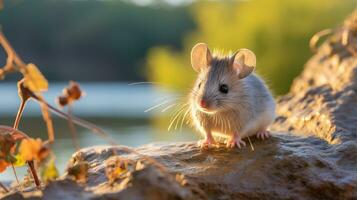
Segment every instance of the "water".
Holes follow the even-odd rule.
[[[169,124],[167,117],[170,110],[164,113],[159,109],[148,112],[144,111],[162,101],[169,99],[175,99],[177,95],[169,91],[160,89],[149,85],[129,85],[125,83],[80,83],[82,88],[86,93],[85,97],[74,104],[74,114],[94,123],[105,130],[117,143],[128,146],[134,147],[153,142],[162,142],[191,141],[197,139],[197,135],[193,133],[191,129],[185,127],[180,131],[166,131]],[[72,142],[70,133],[68,128],[67,121],[57,117],[53,117],[55,129],[55,134],[56,140],[53,146],[53,150],[56,156],[56,165],[62,173],[68,161],[75,149]],[[20,103],[19,99],[17,95],[16,83],[1,83],[0,90],[2,95],[0,101],[0,124],[11,126],[16,115],[17,109]],[[25,110],[24,117],[21,122],[19,128],[28,134],[33,137],[47,138],[46,127],[41,117],[41,113],[38,105],[34,102],[29,102]],[[108,144],[107,142],[90,131],[77,126],[80,147],[86,147],[96,145]],[[45,93],[44,97],[50,104],[55,105],[55,99],[61,92],[66,83],[51,83],[49,91]],[[0,180],[4,181],[15,180],[10,167],[4,173],[0,174]],[[25,172],[25,168],[19,168],[18,171],[21,177]]]

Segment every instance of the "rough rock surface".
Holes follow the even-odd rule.
[[[316,55],[311,58],[307,63],[304,70],[300,76],[296,78],[291,88],[290,93],[278,99],[278,118],[273,129],[293,132],[296,134],[316,136],[333,144],[339,144],[345,142],[350,142],[357,139],[357,87],[357,9],[344,23],[320,48]]]
[[[290,93],[278,99],[278,118],[272,128],[276,133],[271,139],[264,141],[252,139],[255,151],[249,148],[228,150],[224,148],[205,150],[198,149],[194,143],[153,144],[134,149],[139,153],[156,159],[161,165],[154,165],[137,154],[127,152],[125,147],[112,147],[108,146],[83,149],[75,154],[68,166],[75,166],[82,161],[88,164],[87,184],[79,185],[70,179],[68,174],[62,179],[49,184],[42,192],[25,194],[15,193],[8,195],[4,199],[137,199],[275,199],[357,199],[357,41],[357,11],[319,48],[318,53],[309,60],[302,74],[295,80]],[[108,181],[105,170],[109,159],[118,158],[134,161],[132,170],[116,180]],[[134,162],[138,160],[144,160],[142,165]]]

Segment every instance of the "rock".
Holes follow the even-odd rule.
[[[322,45],[317,53],[307,63],[304,70],[299,77],[296,78],[291,88],[290,93],[278,99],[278,118],[272,129],[292,132],[296,135],[307,136],[305,135],[316,136],[333,144],[340,144],[344,142],[348,142],[355,141],[357,137],[357,37],[357,9],[332,36]],[[348,44],[342,45],[344,40],[348,41]]]
[[[251,137],[255,150],[249,148],[239,149],[218,148],[207,150],[202,150],[196,147],[195,143],[152,144],[135,148],[135,152],[124,146],[106,146],[83,149],[74,154],[68,166],[71,170],[83,161],[88,167],[84,184],[75,184],[71,175],[66,174],[62,179],[49,184],[41,193],[11,193],[3,199],[66,199],[125,199],[216,199],[220,200],[231,199],[357,199],[357,70],[357,11],[319,48],[319,52],[308,61],[302,74],[294,81],[290,93],[278,99],[278,116],[273,128],[275,135],[264,142]],[[114,158],[127,164],[125,172],[115,179],[108,177],[108,164]]]

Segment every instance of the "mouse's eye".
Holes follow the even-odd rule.
[[[221,84],[219,87],[219,91],[222,93],[227,94],[228,92],[228,86],[225,84]]]

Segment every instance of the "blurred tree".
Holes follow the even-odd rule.
[[[158,47],[154,48],[148,53],[147,62],[149,79],[176,88],[189,88],[195,73],[190,66],[190,51],[193,45],[198,42],[205,42],[212,48],[223,48],[227,50],[236,50],[240,48],[248,48],[254,51],[257,56],[257,72],[265,78],[276,94],[281,94],[287,92],[293,79],[301,70],[305,61],[311,54],[309,50],[308,43],[311,36],[318,31],[327,28],[334,27],[347,15],[353,10],[356,5],[355,0],[274,0],[253,0],[251,1],[200,1],[192,5],[191,10],[198,27],[195,31],[186,36],[183,45],[183,50],[179,52],[174,51],[168,47]]]
[[[106,1],[94,0],[81,1],[65,0],[38,0],[34,1],[22,0],[5,0],[5,7],[0,13],[0,23],[8,38],[24,59],[35,62],[50,80],[68,80],[72,79],[80,81],[132,81],[145,80],[145,57],[149,48],[158,45],[169,45],[174,48],[181,48],[181,40],[186,32],[193,29],[194,25],[192,18],[186,5],[174,6],[158,3],[141,6],[126,0],[110,0]],[[0,64],[5,64],[5,59],[0,52]]]

